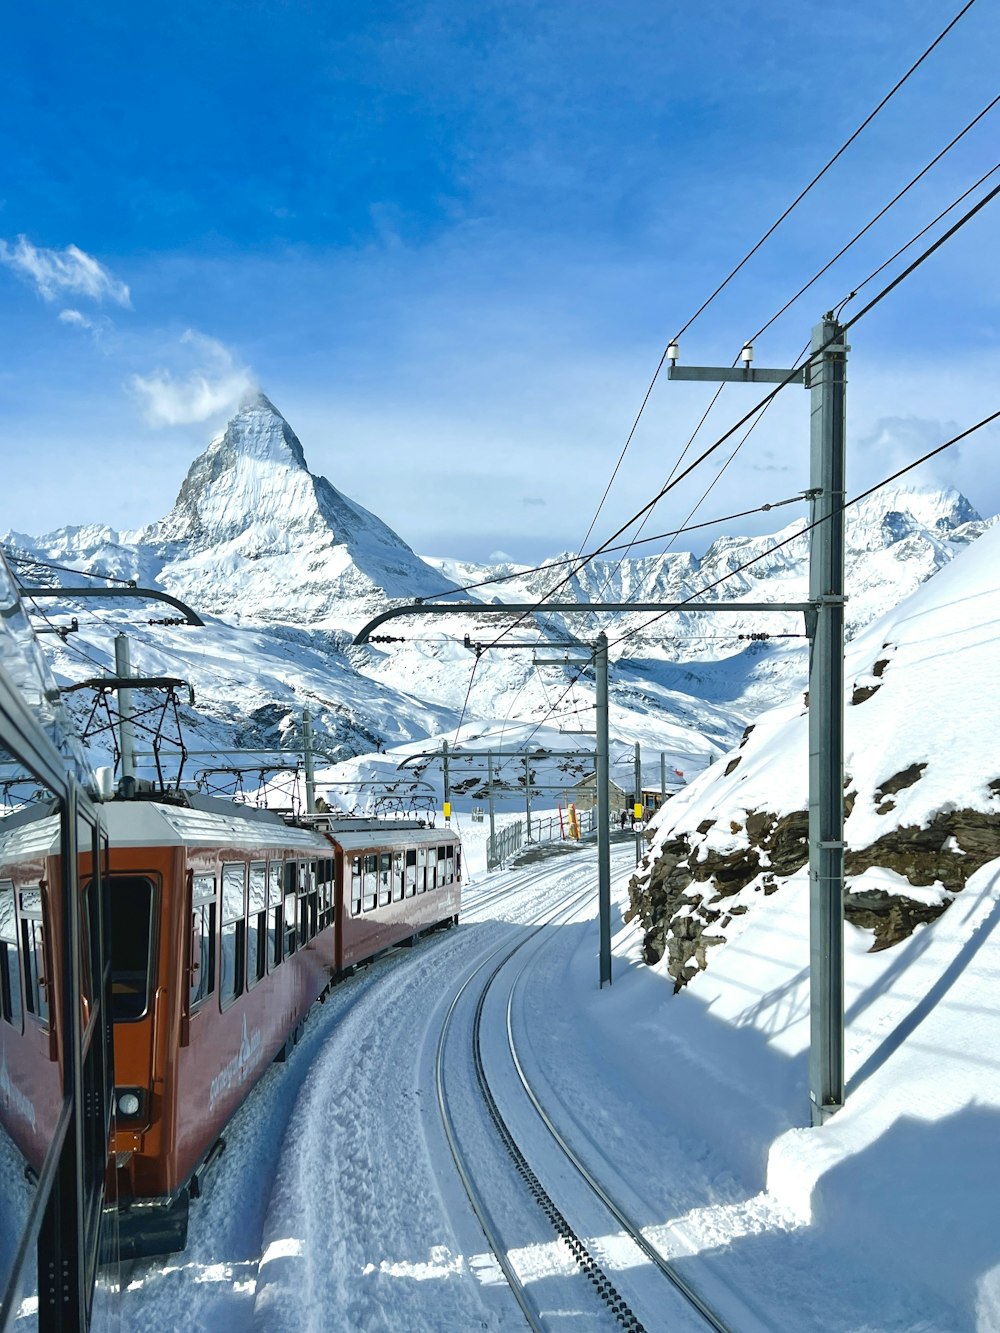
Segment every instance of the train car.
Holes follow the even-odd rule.
[[[339,911],[336,962],[340,973],[388,948],[410,941],[427,928],[458,923],[462,866],[460,841],[451,831],[418,826],[402,827],[377,822],[361,829],[333,828]]]
[[[114,800],[103,807],[111,846],[109,883],[112,953],[116,1125],[112,1143],[114,1184],[119,1199],[119,1241],[123,1255],[151,1255],[184,1248],[190,1199],[199,1195],[206,1170],[224,1147],[224,1127],[272,1060],[282,1058],[297,1038],[310,1006],[339,978],[367,960],[428,930],[458,921],[462,851],[455,836],[411,822],[315,820],[305,826],[288,823],[275,814],[179,791],[171,798]]]
[[[39,1330],[86,1330],[90,1325],[102,1234],[114,1236],[114,1212],[106,1209],[105,1183],[112,1110],[112,1043],[108,1006],[110,975],[104,956],[105,896],[101,876],[106,846],[93,778],[37,644],[5,562],[0,560],[0,1014],[0,1330],[17,1325],[31,1312]],[[82,856],[92,867],[85,881],[79,876]]]

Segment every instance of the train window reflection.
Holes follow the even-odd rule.
[[[12,881],[0,881],[0,1017],[20,1031],[22,1022],[21,988],[18,937],[15,909],[14,888]]]
[[[48,980],[45,962],[45,931],[43,923],[42,895],[39,889],[23,890],[21,894],[21,944],[24,972],[25,1006],[45,1027],[48,1023]]]
[[[116,1022],[133,1022],[145,1017],[149,1007],[152,957],[152,927],[153,883],[146,877],[114,875],[110,882],[112,1018]]]

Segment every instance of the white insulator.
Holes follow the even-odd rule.
[[[741,359],[745,365],[749,365],[753,359],[753,348],[751,343],[745,343],[741,352]]]

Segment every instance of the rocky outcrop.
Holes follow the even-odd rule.
[[[730,831],[741,845],[723,853],[704,843],[715,821],[704,820],[692,834],[680,834],[662,845],[657,856],[630,880],[628,921],[637,917],[644,927],[643,956],[649,965],[664,958],[676,992],[707,966],[711,949],[725,942],[725,931],[734,919],[752,910],[754,895],[769,896],[808,862],[808,813],[800,810],[780,817],[766,811],[750,810],[742,824],[732,821]],[[926,826],[907,825],[891,830],[864,849],[849,850],[844,858],[847,882],[874,866],[892,870],[914,888],[942,886],[946,893],[939,901],[866,888],[845,894],[845,918],[852,924],[873,933],[872,952],[891,947],[911,935],[916,926],[939,917],[973,872],[1000,854],[1000,813],[964,809],[939,812]],[[915,783],[926,765],[915,764],[880,785],[879,797],[886,797]],[[991,791],[1000,793],[1000,779],[988,784]],[[847,793],[845,807],[853,802],[853,793]]]

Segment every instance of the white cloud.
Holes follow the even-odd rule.
[[[39,294],[47,301],[54,301],[63,294],[72,293],[87,297],[99,303],[107,299],[127,308],[131,306],[129,287],[117,279],[98,261],[74,245],[69,245],[62,251],[35,247],[22,234],[14,247],[0,239],[0,260],[24,279],[34,283]]]
[[[168,369],[157,369],[148,376],[132,375],[128,387],[141,400],[147,421],[153,425],[182,425],[202,422],[231,409],[256,385],[250,369],[238,364],[230,351],[220,342],[189,329],[181,338],[181,344],[193,348],[199,364],[180,377]]]
[[[95,319],[91,319],[78,310],[71,308],[67,308],[60,311],[58,318],[62,322],[90,334],[95,344],[101,344],[104,335],[113,327],[111,321],[106,317],[100,316]]]

